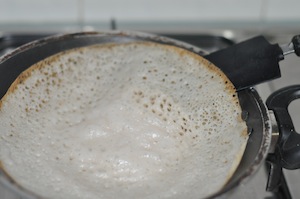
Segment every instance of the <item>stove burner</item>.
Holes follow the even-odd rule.
[[[269,154],[266,160],[266,164],[265,165],[266,169],[268,172],[268,180],[266,188],[266,190],[271,192],[275,193],[276,197],[273,199],[292,199],[285,177],[283,173],[282,168],[279,164],[278,156],[274,154]],[[274,163],[278,162],[277,163],[277,164]]]

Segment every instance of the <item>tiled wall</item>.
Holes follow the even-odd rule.
[[[162,29],[166,29],[171,27],[184,28],[188,25],[193,26],[225,26],[229,25],[242,26],[255,26],[263,24],[271,24],[275,25],[292,26],[300,24],[300,13],[298,8],[300,7],[300,1],[296,0],[216,0],[0,0],[0,31],[11,28],[30,29],[30,27],[37,26],[41,27],[45,26],[52,27],[67,24],[71,26],[95,25],[101,28],[109,28],[111,19],[115,19],[119,27],[129,28],[144,27],[158,27]]]

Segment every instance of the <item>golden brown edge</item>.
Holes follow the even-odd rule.
[[[226,89],[228,89],[230,93],[234,94],[236,91],[233,84],[231,82],[224,73],[220,69],[210,62],[201,56],[185,49],[180,48],[175,46],[164,44],[159,44],[154,42],[144,41],[135,41],[137,42],[121,43],[122,44],[117,43],[97,44],[85,47],[81,47],[59,52],[58,53],[48,57],[31,66],[22,72],[16,79],[9,88],[5,95],[0,99],[0,108],[7,95],[14,92],[18,85],[23,83],[26,79],[30,77],[33,70],[39,69],[52,62],[56,60],[61,56],[65,54],[68,54],[78,50],[78,49],[91,48],[111,48],[118,45],[124,45],[141,44],[149,46],[157,46],[164,47],[168,49],[170,49],[176,52],[181,56],[189,55],[190,56],[197,60],[201,63],[205,65],[210,70],[214,72],[220,77],[223,79],[224,84],[226,84]],[[238,100],[234,100],[237,101],[238,104]]]

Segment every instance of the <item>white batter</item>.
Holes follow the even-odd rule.
[[[56,55],[33,66],[21,75],[2,100],[0,105],[0,160],[4,169],[18,184],[40,196],[51,199],[77,199],[154,198],[203,198],[221,189],[240,161],[247,139],[245,123],[240,119],[240,108],[231,83],[213,66],[198,56],[174,47],[144,42],[114,45],[110,44],[81,48]]]

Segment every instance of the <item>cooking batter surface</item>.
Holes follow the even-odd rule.
[[[40,62],[28,69],[17,79],[1,102],[0,107],[1,132],[0,137],[0,160],[4,169],[18,184],[42,197],[54,199],[145,198],[203,198],[221,189],[233,173],[241,158],[247,141],[246,125],[240,118],[241,111],[233,86],[219,70],[202,58],[188,51],[169,46],[147,42],[136,42],[138,43],[98,45],[71,50],[55,55]]]

